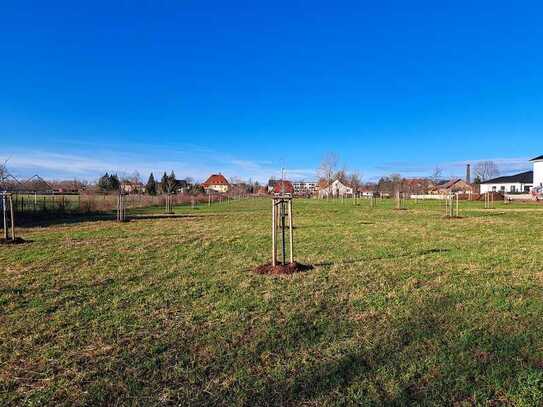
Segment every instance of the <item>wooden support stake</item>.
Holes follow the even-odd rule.
[[[10,207],[11,221],[11,239],[14,240],[15,240],[15,221],[14,210],[13,205],[12,196],[10,193],[9,198]]]
[[[276,205],[275,200],[272,200],[272,267],[276,266],[277,249],[276,244]]]
[[[459,217],[459,197],[460,196],[456,195],[456,217]]]
[[[292,203],[292,199],[289,199],[288,204],[289,227],[289,233],[290,253],[290,263],[293,263],[293,224]]]
[[[2,193],[3,216],[4,235],[4,239],[7,240],[8,238],[8,233],[7,214],[7,202],[6,195]]]

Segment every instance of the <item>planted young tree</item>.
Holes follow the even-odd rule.
[[[163,194],[167,193],[168,177],[167,173],[165,172],[164,172],[160,182],[159,188],[161,193]]]
[[[168,177],[167,176],[166,183],[166,187],[167,193],[171,194],[175,192],[175,190],[177,183],[176,177],[173,171],[173,169]]]
[[[1,163],[0,164],[0,185],[2,185],[7,178],[8,176],[7,164],[7,160]]]
[[[361,186],[361,179],[359,173],[355,171],[349,177],[349,183],[351,187],[353,190],[353,201],[355,205],[357,203],[358,193]]]
[[[11,193],[2,192],[0,195],[1,199],[3,221],[3,225],[4,235],[2,242],[5,243],[15,242],[15,220],[13,204],[12,195]],[[9,234],[9,229],[11,231]]]

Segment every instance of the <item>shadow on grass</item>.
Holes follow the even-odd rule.
[[[427,255],[439,253],[445,253],[450,252],[450,249],[442,248],[434,248],[430,249],[423,250],[413,253],[393,254],[384,256],[374,257],[369,257],[354,259],[349,259],[338,261],[326,261],[314,264],[315,267],[326,267],[342,265],[347,265],[372,261],[381,260],[400,258],[425,256]]]
[[[339,223],[329,224],[321,224],[313,225],[295,226],[295,228],[302,229],[309,229],[328,228],[335,229],[339,226],[350,225],[348,226],[357,225],[373,225],[376,223],[374,222],[366,222],[363,221],[359,222],[349,223],[345,223],[337,224]]]
[[[404,405],[423,400],[430,384],[424,380],[426,366],[421,365],[411,377],[402,377],[402,370],[408,362],[416,363],[428,356],[425,347],[416,345],[425,343],[442,336],[446,332],[448,322],[445,315],[456,303],[446,295],[425,299],[422,303],[410,304],[408,311],[399,317],[378,322],[379,329],[373,326],[360,326],[352,323],[351,329],[369,329],[378,340],[351,346],[347,349],[336,349],[337,356],[313,357],[309,363],[305,362],[297,366],[287,367],[282,379],[266,378],[264,386],[249,391],[249,399],[256,405],[287,405],[301,403],[312,403],[324,397],[339,404],[349,404],[358,398],[357,402],[369,402],[367,388],[374,388],[372,398],[374,402],[396,405]],[[324,350],[331,346],[329,332],[324,331],[316,338],[312,337],[310,332],[284,329],[286,335],[285,342],[298,344],[303,349],[309,341],[317,348]],[[400,384],[399,389],[391,393],[383,379],[388,379],[393,383]],[[349,387],[356,385],[367,391],[356,392],[349,391]],[[329,329],[339,329],[332,320]],[[381,336],[383,329],[387,330],[387,335]],[[306,325],[301,325],[297,328],[302,329]],[[381,375],[383,371],[387,372],[386,376]],[[312,326],[308,320],[307,325]],[[336,333],[341,336],[340,331]]]
[[[107,221],[116,221],[116,213],[50,213],[28,214],[20,214],[16,216],[16,226],[21,228],[40,227],[45,227],[66,224],[74,224],[90,222]],[[147,220],[200,218],[213,217],[223,217],[226,215],[220,214],[156,214],[133,214],[127,213],[126,217],[127,221]]]
[[[157,215],[150,214],[147,215],[129,215],[130,220],[136,221],[139,220],[148,220],[171,219],[185,219],[190,218],[188,219],[206,218],[216,216],[222,216],[218,215],[210,214],[212,215],[190,214],[155,214]]]
[[[101,221],[110,221],[116,219],[116,215],[112,213],[60,213],[44,212],[46,213],[32,214],[18,214],[16,217],[16,223],[17,227],[44,227],[62,224],[71,224]]]

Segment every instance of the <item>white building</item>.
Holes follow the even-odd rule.
[[[338,180],[335,180],[332,184],[319,190],[319,196],[320,198],[333,196],[336,197],[353,195],[353,189],[350,187],[345,185]]]
[[[483,193],[490,192],[513,193],[513,194],[518,193],[543,192],[543,155],[530,160],[533,164],[533,170],[510,176],[503,176],[482,182],[480,192]]]
[[[543,155],[530,160],[533,164],[533,185],[534,187],[539,189],[543,188]]]
[[[317,185],[319,184],[315,181],[296,181],[292,182],[294,188],[294,192],[296,193],[313,194],[317,189]]]
[[[503,176],[482,182],[480,186],[480,192],[481,194],[489,192],[514,193],[529,193],[533,186],[534,172],[531,171],[526,172],[510,176]]]

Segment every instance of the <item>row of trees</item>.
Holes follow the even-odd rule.
[[[101,192],[110,192],[117,191],[121,188],[122,184],[130,185],[135,189],[142,189],[142,184],[137,174],[130,177],[127,177],[121,180],[117,174],[109,174],[106,172],[103,176],[98,179],[97,186]],[[159,183],[155,179],[153,173],[151,173],[145,187],[145,192],[151,195],[155,195],[158,193],[172,193],[176,192],[178,186],[178,182],[173,171],[168,175],[165,171]]]
[[[153,173],[151,173],[145,187],[145,192],[151,195],[155,195],[158,193],[167,193],[169,194],[177,192],[178,184],[175,174],[172,170],[169,176],[165,171],[164,173],[160,181],[161,182],[157,182],[154,177]]]

